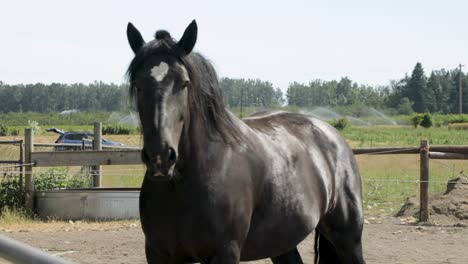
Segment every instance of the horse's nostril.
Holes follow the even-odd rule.
[[[171,163],[171,164],[176,162],[177,156],[177,155],[175,151],[171,146],[168,151],[169,151],[168,156],[168,162]]]

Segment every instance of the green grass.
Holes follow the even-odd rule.
[[[407,198],[419,194],[420,163],[418,154],[406,154],[402,155],[356,155],[358,161],[363,182],[363,194],[365,210],[369,213],[396,213]],[[468,135],[467,131],[450,129],[445,126],[428,128],[414,128],[410,126],[375,126],[363,127],[351,126],[340,132],[354,148],[364,147],[419,146],[421,139],[429,139],[430,145],[468,145]],[[430,160],[430,193],[440,193],[446,191],[446,183],[450,179],[458,176],[460,171],[467,171],[468,169],[466,161],[440,160]]]
[[[95,122],[105,122],[109,120],[111,113],[109,112],[82,112],[63,115],[59,113],[44,113],[26,112],[21,113],[6,113],[0,114],[0,122],[8,126],[24,126],[28,125],[28,120],[34,121],[38,122],[40,126],[50,126],[51,124],[74,125],[91,125]]]
[[[53,127],[61,129],[65,131],[84,131],[93,132],[93,125],[46,125],[44,126],[40,125],[40,130],[33,133],[36,135],[57,135],[53,132],[47,132],[46,130],[49,128],[53,128]],[[16,136],[23,136],[24,134],[24,130],[29,127],[28,126],[22,125],[18,126],[10,126],[8,127],[9,131],[16,130],[20,133]]]
[[[141,187],[145,171],[145,167],[142,165],[116,165],[112,166],[102,166],[103,186],[108,187]]]
[[[414,128],[410,126],[350,126],[341,132],[343,135],[353,147],[370,147],[393,146],[419,146],[421,139],[428,139],[430,144],[435,145],[468,145],[468,132],[461,130],[448,129],[446,126],[438,127],[433,127],[428,129],[424,128]]]
[[[401,155],[360,155],[356,156],[362,178],[364,206],[367,213],[377,213],[381,212],[394,214],[400,209],[406,198],[419,194],[419,188],[420,166],[418,154],[405,154]],[[442,160],[431,160],[430,164],[429,187],[430,194],[445,192],[448,180],[459,176],[459,171],[468,169],[466,161]]]

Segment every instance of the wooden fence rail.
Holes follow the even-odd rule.
[[[83,148],[83,144],[63,143],[34,143],[34,147],[51,147],[55,148],[58,147],[74,147],[82,149]],[[120,146],[106,145],[102,145],[102,149],[119,149],[117,150],[132,149],[140,150],[143,148],[139,146]],[[92,144],[90,143],[88,144],[84,144],[85,148],[93,149],[92,148]]]
[[[99,151],[93,150],[85,150],[83,151],[66,151],[44,152],[35,152],[31,154],[31,162],[34,167],[68,166],[86,166],[115,165],[119,165],[142,164],[141,157],[141,150],[112,151],[100,150]]]
[[[420,153],[421,147],[387,147],[365,148],[356,148],[352,150],[355,155],[370,154],[384,154],[382,155],[389,154],[416,154]],[[433,145],[429,150],[436,152],[456,153],[463,154],[468,154],[468,145],[459,145],[455,146],[447,145]]]

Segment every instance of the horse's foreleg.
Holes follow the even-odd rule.
[[[209,263],[212,264],[238,264],[240,261],[240,248],[241,248],[238,242],[236,241],[231,241],[224,244],[219,248],[216,251],[215,255],[210,259]]]
[[[145,246],[145,250],[146,258],[148,264],[183,264],[188,262],[183,261],[183,259],[172,256],[167,255],[160,252],[152,248],[146,242]]]
[[[165,263],[169,263],[169,259],[166,257],[161,256],[161,255],[156,253],[156,251],[149,246],[147,242],[145,245],[145,249],[146,259],[148,264],[156,264]]]

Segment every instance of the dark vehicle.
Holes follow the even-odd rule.
[[[92,148],[92,141],[94,137],[93,133],[89,132],[66,132],[60,129],[56,128],[49,128],[46,132],[54,132],[61,135],[59,137],[54,143],[67,144],[77,144],[77,146],[55,146],[55,150],[61,151],[66,150],[80,150],[84,147],[90,149],[88,148]],[[119,142],[110,141],[102,138],[102,145],[109,146],[122,146],[125,145]]]

